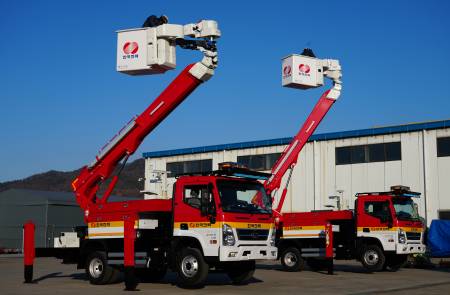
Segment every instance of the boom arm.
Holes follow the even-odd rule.
[[[182,102],[204,81],[208,80],[214,73],[214,70],[217,66],[217,54],[214,42],[209,41],[205,42],[195,42],[198,40],[185,40],[182,42],[178,39],[176,43],[182,47],[187,49],[186,44],[190,44],[189,49],[196,49],[201,51],[204,55],[203,61],[188,65],[142,114],[134,118],[123,128],[119,132],[109,143],[102,148],[93,163],[88,166],[83,167],[78,177],[71,183],[78,203],[83,210],[87,210],[91,204],[100,203],[98,204],[106,203],[118,179],[117,175],[113,177],[107,190],[101,198],[97,198],[97,192],[101,183],[108,178],[122,159],[126,159],[135,152],[145,137],[155,128]],[[220,36],[220,31],[216,30],[215,32],[209,31],[208,33],[211,38]]]
[[[290,173],[281,195],[276,209],[274,209],[275,213],[279,215],[282,209],[293,169],[298,161],[298,157],[304,146],[316,129],[331,107],[340,95],[342,86],[341,77],[341,68],[337,60],[317,60],[323,69],[324,76],[332,79],[334,85],[332,88],[324,92],[301,128],[291,142],[286,148],[278,160],[273,167],[271,171],[272,175],[264,184],[266,191],[274,197],[275,192],[278,191],[281,185],[282,179],[289,169]],[[300,67],[304,65],[301,63]],[[302,88],[298,86],[295,88]]]

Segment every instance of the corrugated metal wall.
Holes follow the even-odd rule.
[[[336,204],[328,198],[333,195],[341,195],[343,208],[353,208],[354,196],[357,192],[386,191],[393,185],[400,184],[410,186],[412,190],[423,193],[422,198],[416,201],[419,206],[420,214],[429,221],[438,217],[438,210],[450,210],[450,157],[437,157],[436,137],[450,136],[450,128],[435,130],[426,130],[393,134],[318,141],[307,143],[300,156],[298,164],[293,173],[292,180],[283,209],[284,212],[303,211],[325,209],[327,205]],[[202,159],[213,159],[213,169],[217,169],[217,164],[224,161],[237,161],[237,156],[282,152],[285,146],[278,146],[229,150],[155,158],[147,158],[145,173],[146,180],[145,189],[167,197],[171,195],[174,178],[162,177],[162,181],[150,183],[155,177],[154,170],[166,170],[166,162],[186,161]],[[398,161],[376,162],[356,164],[336,165],[335,154],[336,147],[395,142],[400,141],[402,158]]]

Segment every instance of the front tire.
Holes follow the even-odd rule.
[[[284,270],[290,272],[295,272],[303,270],[305,262],[301,255],[300,251],[295,247],[289,247],[282,252],[280,259]]]
[[[247,284],[253,277],[255,270],[256,266],[255,265],[255,261],[243,261],[245,262],[231,263],[231,264],[227,266],[226,271],[233,284],[238,285]]]
[[[196,248],[188,248],[190,247],[182,249],[177,261],[177,270],[179,285],[186,288],[198,288],[204,286],[209,270],[209,265],[205,261],[203,256],[200,250]]]
[[[386,260],[384,252],[383,252],[379,246],[375,245],[366,245],[362,250],[360,259],[363,266],[368,270],[372,272],[375,271],[381,271],[383,268],[385,264]]]
[[[108,265],[105,252],[100,252],[96,251],[93,252],[87,257],[85,270],[91,284],[98,285],[102,285],[111,283],[116,279],[118,274],[118,270]]]

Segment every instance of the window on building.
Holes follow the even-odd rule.
[[[450,220],[450,210],[439,210],[438,213],[438,218],[441,220]]]
[[[372,144],[370,145],[369,145],[368,149],[369,155],[368,153],[369,158],[369,162],[381,162],[385,161],[385,151],[384,144]]]
[[[391,143],[385,143],[364,145],[352,146],[341,147],[337,147],[335,151],[336,157],[336,165],[354,164],[361,163],[392,161],[401,160],[401,142],[393,142]]]
[[[441,138],[437,138],[437,156],[440,157],[446,157],[450,156],[450,137],[443,137]]]
[[[170,172],[169,177],[175,177],[182,174],[191,173],[198,173],[207,172],[212,170],[212,159],[207,159],[205,160],[184,161],[180,162],[171,162],[166,164],[166,171]]]
[[[390,161],[401,160],[401,146],[400,142],[395,142],[391,143],[387,143],[383,145],[385,145],[385,159],[386,161]]]
[[[281,155],[281,153],[273,153],[269,154],[254,155],[238,156],[236,161],[240,164],[244,165],[250,169],[259,171],[266,170],[271,170],[273,166]]]

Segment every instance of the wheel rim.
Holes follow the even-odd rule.
[[[104,266],[102,260],[98,258],[95,258],[91,260],[89,264],[89,272],[92,278],[98,278],[102,275],[104,268]]]
[[[289,267],[291,267],[295,266],[297,262],[297,258],[295,254],[291,252],[287,252],[289,253],[286,253],[283,260],[285,265]]]
[[[377,252],[373,250],[367,250],[364,255],[364,259],[365,263],[372,266],[377,264],[379,261],[379,257]]]
[[[192,277],[196,275],[198,271],[199,265],[198,261],[197,260],[194,256],[190,255],[185,257],[184,257],[181,263],[181,268],[183,275],[185,275],[187,277]]]

